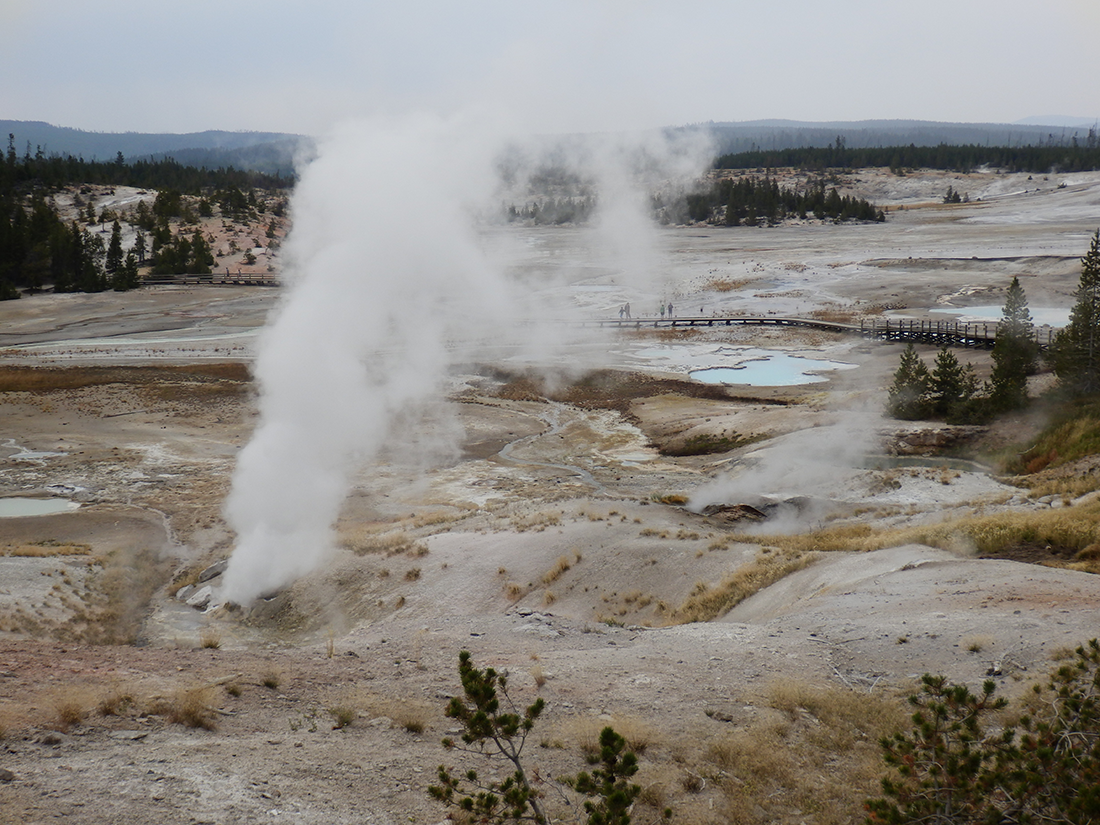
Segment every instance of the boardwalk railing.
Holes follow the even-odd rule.
[[[569,322],[583,326],[615,327],[623,329],[735,326],[782,326],[806,328],[855,335],[878,340],[925,343],[937,346],[980,348],[991,349],[995,342],[998,323],[963,323],[948,321],[879,318],[861,319],[859,323],[843,323],[810,318],[769,316],[687,316],[666,318],[604,318]],[[1056,330],[1048,326],[1035,328],[1037,342],[1042,350],[1048,348]]]
[[[166,275],[149,275],[142,279],[142,285],[200,285],[281,286],[281,281],[275,276],[268,274],[239,274],[235,275],[214,273],[203,275],[188,274]]]

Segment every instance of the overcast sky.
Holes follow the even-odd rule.
[[[197,0],[169,3],[152,0],[0,0],[0,119],[36,120],[94,131],[188,132],[209,129],[277,131],[320,135],[347,116],[416,110],[443,112],[492,105],[532,132],[604,131],[701,122],[782,118],[802,120],[909,119],[1007,123],[1038,115],[1100,116],[1095,54],[1100,17],[1099,0],[669,0],[418,0]]]

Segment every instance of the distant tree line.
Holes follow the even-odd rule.
[[[708,191],[686,195],[687,216],[693,221],[702,221],[733,226],[773,225],[787,218],[797,217],[804,220],[811,215],[819,220],[845,221],[850,220],[881,221],[885,219],[884,213],[866,200],[850,196],[841,196],[835,187],[827,187],[824,179],[813,180],[805,189],[782,187],[771,177],[758,178],[749,176],[718,181]]]
[[[513,204],[509,205],[505,211],[506,217],[509,222],[521,221],[538,225],[559,225],[569,223],[584,223],[588,221],[596,207],[596,197],[590,195],[582,196],[549,197],[544,199],[528,202],[519,207]]]
[[[714,169],[759,169],[792,168],[807,170],[877,168],[887,167],[899,174],[907,170],[923,168],[946,170],[965,173],[981,167],[990,167],[1012,172],[1036,173],[1094,171],[1100,169],[1100,141],[1093,128],[1085,141],[1077,142],[1076,138],[1068,145],[1006,146],[954,145],[921,146],[917,145],[849,148],[839,136],[830,146],[747,151],[719,156],[714,163]]]
[[[0,190],[37,187],[52,190],[76,184],[123,186],[151,189],[176,189],[193,194],[208,188],[222,189],[226,188],[278,190],[291,188],[295,182],[292,177],[223,167],[215,169],[183,165],[173,159],[126,161],[121,152],[111,161],[89,161],[70,155],[46,155],[40,147],[32,156],[29,146],[21,157],[15,150],[15,135],[10,133],[4,162],[0,164]]]

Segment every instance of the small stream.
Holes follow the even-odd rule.
[[[602,494],[608,494],[607,488],[596,480],[589,471],[577,466],[512,457],[512,452],[518,447],[533,443],[539,439],[556,435],[564,430],[570,421],[563,421],[566,405],[554,402],[546,402],[546,412],[538,415],[539,419],[547,425],[547,429],[539,433],[519,438],[505,445],[496,455],[500,460],[514,466],[534,466],[566,472],[578,478],[585,484]]]

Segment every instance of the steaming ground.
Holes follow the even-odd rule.
[[[768,696],[773,683],[853,690],[870,700],[907,687],[926,670],[975,684],[990,674],[1011,694],[1048,669],[1052,653],[1095,636],[1099,581],[1088,574],[911,545],[865,554],[829,553],[712,622],[666,627],[671,614],[698,589],[755,560],[763,543],[723,541],[733,526],[699,507],[799,496],[813,505],[788,530],[831,524],[915,525],[963,513],[1049,508],[983,473],[940,467],[867,468],[866,455],[925,454],[958,442],[999,445],[1021,438],[1039,423],[1020,418],[991,431],[884,421],[877,412],[901,348],[828,335],[742,329],[676,334],[632,333],[598,345],[576,343],[568,359],[620,371],[576,387],[564,381],[549,401],[515,375],[532,360],[502,349],[481,367],[460,364],[446,376],[451,413],[420,418],[349,475],[350,493],[339,509],[332,561],[248,615],[191,608],[173,594],[235,545],[220,513],[235,459],[257,425],[254,388],[243,368],[275,295],[257,289],[178,287],[118,296],[38,296],[0,305],[4,494],[72,497],[82,508],[58,515],[0,520],[0,629],[0,767],[15,775],[0,785],[4,821],[137,822],[439,822],[444,814],[424,793],[439,762],[460,763],[436,744],[451,728],[440,708],[456,687],[455,660],[464,647],[480,662],[509,669],[522,700],[541,692],[549,706],[530,754],[546,776],[577,770],[584,731],[610,720],[647,738],[644,784],[689,822],[736,820],[707,746],[770,725],[809,748],[818,720],[808,711],[783,715]],[[637,316],[664,300],[710,312],[889,311],[920,315],[935,306],[997,303],[1012,274],[1020,274],[1032,306],[1069,306],[1100,195],[1096,175],[1028,181],[1026,176],[861,175],[858,190],[897,207],[886,226],[669,229],[658,236],[667,263],[660,288],[640,293],[607,267],[584,269],[588,236],[571,228],[523,229],[532,277],[553,271],[550,299],[606,316],[629,299]],[[638,358],[654,346],[702,352],[772,346],[857,365],[822,384],[715,391],[686,379],[686,362]],[[752,804],[744,821],[856,821],[862,796],[876,793],[879,771],[848,773],[847,759],[874,752],[871,735],[818,766],[807,756],[797,774],[829,801],[816,808],[791,788]],[[172,724],[149,709],[195,683],[215,686],[204,701],[218,710],[214,732]],[[137,645],[89,646],[89,626],[128,627],[119,605],[129,604]],[[92,709],[110,696],[131,696],[60,733],[53,730],[65,699]],[[696,437],[729,438],[735,449],[704,456],[668,456]],[[949,184],[983,201],[952,208],[932,203]],[[407,449],[405,439],[442,445],[458,423],[464,433],[456,449]],[[173,564],[144,585],[135,574],[162,552]],[[328,707],[352,707],[353,725],[333,731]],[[410,713],[427,725],[419,734],[404,727]],[[987,372],[987,353],[961,355]],[[671,496],[690,498],[692,508],[656,502]],[[844,794],[827,796],[839,776]]]

